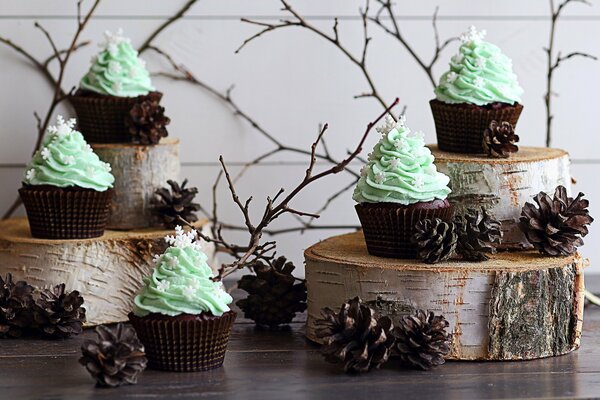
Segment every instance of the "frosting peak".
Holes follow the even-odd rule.
[[[146,94],[155,90],[152,85],[149,72],[146,70],[144,61],[138,57],[138,52],[133,48],[129,39],[123,36],[123,32],[120,28],[116,33],[104,32],[105,41],[99,45],[102,50],[99,55],[92,57],[92,64],[88,72],[81,80],[80,87],[100,94],[122,97],[135,97]]]
[[[411,133],[410,129],[405,126],[405,119],[402,115],[397,122],[388,114],[383,124],[376,130],[383,135],[368,158],[368,163],[361,169],[361,176],[354,191],[353,198],[358,203],[374,203],[387,202],[405,205],[437,199],[445,199],[451,190],[447,187],[450,178],[438,171],[433,163],[434,158],[430,151],[424,144],[424,138],[422,132]]]
[[[73,129],[76,123],[75,119],[64,120],[63,116],[57,116],[57,126],[49,126],[40,148],[36,152],[27,166],[23,182],[30,185],[49,185],[59,187],[78,187],[100,191],[104,191],[112,187],[114,180],[110,164],[101,161],[86,142],[81,133]]]
[[[171,246],[161,255],[156,255],[154,259],[156,266],[151,275],[144,279],[144,285],[134,300],[134,308],[133,313],[137,316],[142,317],[151,313],[157,313],[170,316],[185,314],[197,315],[203,312],[209,312],[218,317],[231,309],[227,306],[234,300],[224,289],[221,283],[212,281],[213,273],[207,262],[207,256],[201,249],[201,244],[194,240],[198,233],[194,230],[185,232],[181,226],[177,226],[175,236],[166,236],[165,241]]]
[[[459,49],[459,53],[451,58],[450,69],[441,76],[439,83],[435,90],[437,100],[447,103],[468,103],[481,106],[496,102],[511,104],[519,102],[523,91],[518,82],[517,78],[512,69],[512,61],[496,46],[483,40],[486,30],[478,31],[472,25],[468,31],[462,34],[460,38],[462,43]]]

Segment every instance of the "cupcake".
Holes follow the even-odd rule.
[[[134,300],[134,309],[129,315],[130,320],[146,350],[150,366],[156,369],[172,371],[190,371],[207,370],[220,367],[223,363],[230,332],[236,315],[228,306],[234,300],[223,288],[222,283],[213,281],[213,273],[207,262],[207,257],[200,248],[200,243],[194,240],[197,234],[194,230],[185,232],[179,225],[176,229],[176,236],[168,236],[164,239],[170,246],[161,256],[155,256],[156,266],[151,276],[145,278],[143,287]]]
[[[397,123],[388,115],[384,124],[376,130],[383,135],[369,155],[368,162],[361,171],[361,176],[353,194],[353,199],[358,203],[355,207],[363,229],[368,252],[375,256],[399,258],[416,258],[416,250],[410,239],[415,231],[415,226],[420,220],[438,218],[447,221],[452,221],[454,208],[446,199],[451,190],[448,188],[449,178],[442,173],[438,172],[434,163],[434,158],[429,149],[425,146],[422,132],[413,134],[405,125],[405,120],[402,115]]]
[[[144,62],[138,57],[138,53],[132,46],[129,39],[122,36],[121,29],[116,34],[105,32],[105,43],[101,44],[102,51],[92,58],[91,67],[85,76],[81,79],[79,89],[71,98],[79,123],[79,128],[89,143],[118,143],[133,142],[145,144],[158,143],[161,137],[168,136],[165,127],[170,121],[164,115],[164,109],[159,104],[163,93],[155,91]]]
[[[512,61],[496,46],[483,40],[486,31],[477,31],[472,25],[468,32],[460,36],[462,42],[458,54],[452,57],[449,70],[441,76],[439,84],[435,89],[436,98],[430,102],[435,123],[439,148],[445,151],[465,153],[483,153],[483,133],[492,121],[506,121],[515,126],[523,108],[520,102],[523,91],[518,82],[517,77],[512,70]]]
[[[35,154],[27,166],[22,187],[19,192],[27,214],[32,236],[39,238],[54,239],[77,239],[98,237],[102,235],[107,222],[114,180],[109,164],[101,161],[84,139],[81,133],[73,129],[76,123],[75,119],[65,120],[58,115],[57,125],[49,127],[40,148]]]

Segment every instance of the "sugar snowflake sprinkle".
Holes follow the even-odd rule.
[[[195,288],[191,286],[187,286],[183,288],[182,293],[185,297],[189,300],[193,298],[196,292],[196,288]]]
[[[418,189],[422,189],[424,186],[424,180],[422,176],[418,175],[414,178],[413,182],[413,186]]]
[[[189,247],[191,247],[197,250],[201,250],[201,244],[197,241],[195,239],[197,235],[197,231],[192,229],[192,230],[185,232],[181,226],[176,226],[175,231],[175,236],[169,235],[165,236],[165,240],[170,246],[183,249]]]
[[[170,282],[167,280],[161,280],[163,281],[158,281],[156,286],[157,290],[163,292],[167,291],[170,287]]]
[[[395,169],[398,168],[399,162],[400,164],[400,159],[398,158],[393,158],[390,162],[390,166]]]
[[[34,169],[30,169],[26,171],[26,175],[25,176],[27,181],[32,181],[36,176],[36,170]]]
[[[122,67],[121,64],[115,61],[109,61],[108,68],[109,72],[115,74],[117,74],[121,72],[122,71]]]
[[[384,121],[380,126],[376,127],[376,131],[381,134],[384,135],[386,134],[393,129],[396,123],[391,115],[390,116],[389,114],[385,116],[385,120]]]
[[[46,147],[45,147],[41,150],[40,154],[43,160],[49,160],[51,154],[50,150]]]
[[[477,31],[477,30],[474,26],[470,26],[468,31],[462,34],[461,34],[460,38],[461,42],[466,43],[482,41],[486,34],[486,30]]]
[[[383,183],[385,179],[385,175],[381,172],[380,172],[376,174],[375,175],[375,181],[377,184],[381,184]]]
[[[458,76],[454,71],[450,71],[446,76],[446,82],[449,84],[451,84],[455,82],[458,77]]]
[[[473,85],[479,88],[482,88],[484,85],[484,79],[480,77],[476,77],[473,81]]]

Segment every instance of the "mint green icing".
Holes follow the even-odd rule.
[[[146,94],[155,90],[152,85],[149,72],[145,69],[145,63],[138,57],[138,53],[132,46],[129,39],[123,37],[121,29],[115,34],[105,31],[106,42],[102,45],[103,49],[99,54],[92,59],[92,64],[88,72],[80,82],[80,87],[100,94],[122,97],[135,97]]]
[[[468,103],[481,106],[496,102],[512,104],[520,102],[523,91],[518,82],[517,78],[512,69],[512,61],[495,45],[482,40],[486,31],[477,32],[473,26],[469,31],[461,36],[462,45],[460,46],[459,53],[452,58],[450,64],[450,70],[441,75],[439,84],[435,89],[436,99],[445,103]]]
[[[104,191],[112,187],[114,182],[114,177],[111,173],[111,166],[107,163],[101,161],[86,142],[81,133],[72,129],[75,125],[75,118],[65,121],[62,116],[57,116],[57,125],[49,127],[40,148],[36,152],[27,166],[24,178],[24,183],[30,185],[49,185],[59,187],[78,187],[100,191]]]
[[[207,263],[207,256],[200,248],[200,243],[195,241],[196,231],[192,230],[185,233],[179,225],[176,229],[176,237],[168,236],[164,239],[171,245],[162,255],[155,257],[156,266],[151,275],[144,279],[144,284],[139,294],[135,297],[133,313],[138,317],[142,317],[151,313],[157,313],[170,316],[185,314],[197,315],[203,312],[209,312],[216,316],[220,316],[231,309],[227,306],[234,300],[224,289],[222,284],[211,279],[214,275]]]
[[[400,117],[399,122],[395,122],[388,114],[385,124],[377,129],[383,135],[369,155],[368,162],[361,171],[361,176],[354,191],[353,198],[357,203],[376,203],[387,202],[405,205],[437,199],[444,200],[451,191],[448,187],[449,179],[446,175],[437,171],[434,161],[434,157],[424,143],[424,139],[421,133],[413,134],[404,124],[404,117]]]

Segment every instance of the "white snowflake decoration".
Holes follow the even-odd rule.
[[[486,34],[486,30],[477,31],[476,27],[472,25],[473,26],[470,26],[468,31],[462,34],[461,34],[460,38],[461,42],[465,43],[476,42],[482,41]]]
[[[375,175],[375,181],[377,184],[381,184],[383,183],[385,179],[385,175],[381,172],[380,172],[376,174]]]
[[[458,77],[458,73],[457,75],[454,71],[450,71],[446,76],[446,83],[451,84],[455,82]]]
[[[193,277],[190,283],[190,286],[195,289],[201,288],[200,287],[200,281],[195,277]]]
[[[424,186],[424,180],[422,176],[418,175],[417,175],[413,181],[413,186],[418,189],[422,189]]]
[[[170,268],[175,268],[179,265],[179,261],[177,257],[172,257],[167,260],[167,266]]]
[[[68,165],[71,165],[75,164],[75,160],[76,161],[74,156],[68,155],[70,156],[64,156],[63,159],[64,163]]]
[[[387,114],[384,121],[380,126],[376,127],[376,131],[381,134],[384,135],[388,133],[395,127],[396,123],[391,115]]]
[[[51,154],[50,150],[46,147],[44,147],[41,151],[40,153],[43,160],[48,161],[51,155]]]
[[[400,159],[398,158],[393,158],[390,162],[390,166],[395,169],[398,168],[400,161]]]
[[[124,42],[128,43],[131,41],[123,36],[123,31],[120,27],[115,34],[107,30],[104,34],[105,38],[105,42],[100,44],[100,47],[108,51],[111,56],[115,56],[118,52],[118,45]]]
[[[192,229],[192,230],[185,232],[181,226],[176,226],[175,231],[175,236],[169,235],[165,236],[165,240],[170,246],[183,249],[189,247],[191,247],[199,251],[201,250],[201,244],[197,241],[195,239],[197,235],[197,231]]]
[[[128,75],[130,78],[134,78],[138,76],[139,74],[137,68],[133,67],[128,71]]]
[[[482,88],[484,85],[484,79],[480,77],[476,77],[473,81],[473,85],[479,88]]]
[[[110,164],[106,162],[102,164],[104,165],[103,166],[106,172],[111,172],[112,170],[112,168]]]
[[[122,67],[120,63],[115,61],[109,61],[108,68],[109,72],[113,74],[117,74],[121,72],[123,68]]]
[[[424,140],[424,136],[425,136],[423,132],[421,131],[416,131],[418,132],[414,132],[411,136],[416,139],[425,141]]]
[[[462,53],[458,53],[452,57],[452,61],[457,64],[461,64],[464,60],[464,55]]]
[[[156,264],[160,262],[162,258],[162,255],[154,254],[153,257],[153,262]]]
[[[374,154],[375,153],[370,152],[369,154],[368,152],[367,159],[369,161],[371,161],[375,159],[376,158]]]
[[[400,151],[404,151],[408,149],[408,145],[407,141],[403,138],[399,138],[395,140],[394,139],[393,145],[395,148],[396,149]]]
[[[167,280],[158,281],[158,282],[156,286],[157,290],[163,292],[167,291],[170,287],[170,282]]]
[[[36,175],[36,170],[34,169],[30,169],[26,171],[26,180],[30,182],[34,179],[35,179]]]
[[[479,68],[483,68],[485,64],[485,59],[483,58],[477,58],[475,61],[475,66]]]
[[[114,92],[119,93],[122,91],[123,87],[122,83],[118,81],[113,83],[111,87]]]
[[[365,165],[361,168],[360,173],[362,177],[364,177],[368,176],[368,167],[369,166]]]
[[[196,292],[196,288],[195,288],[191,286],[187,286],[183,288],[182,293],[184,296],[185,297],[189,300],[193,299],[194,296]]]

